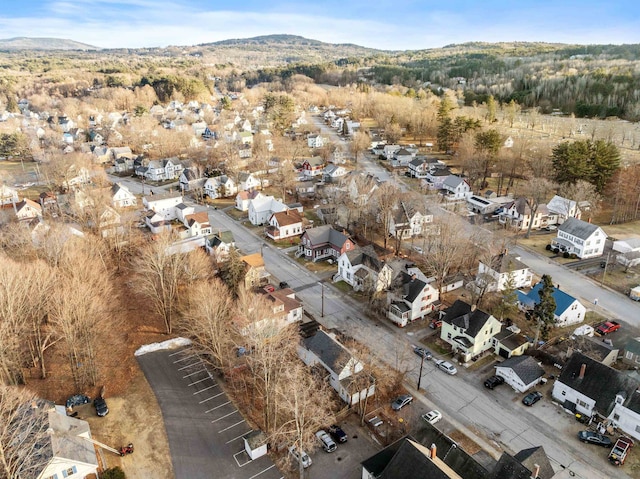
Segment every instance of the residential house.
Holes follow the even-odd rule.
[[[306,365],[312,367],[318,365],[322,366],[329,374],[329,383],[337,392],[341,399],[349,405],[354,405],[375,394],[375,380],[368,372],[364,371],[363,364],[345,347],[339,342],[333,334],[319,330],[312,336],[304,339],[298,349],[299,356]]]
[[[413,156],[406,148],[401,148],[395,151],[392,158],[391,163],[393,167],[407,167],[414,158],[414,154]]]
[[[265,235],[275,241],[298,236],[303,233],[302,216],[296,209],[288,209],[283,211],[277,212],[271,215],[269,219],[269,226],[265,230]]]
[[[425,226],[433,222],[433,215],[429,210],[417,208],[413,205],[404,202],[400,202],[400,204],[389,218],[389,234],[394,237],[399,239],[406,240],[419,236],[423,233]]]
[[[468,182],[463,178],[457,175],[450,175],[445,178],[442,187],[442,192],[447,199],[454,200],[464,200],[471,192],[470,186]]]
[[[451,171],[447,167],[443,168],[437,168],[429,170],[427,174],[425,179],[423,179],[421,183],[422,187],[427,188],[433,190],[442,190],[444,187],[444,183],[447,178],[451,175]]]
[[[114,183],[111,188],[111,199],[112,205],[116,208],[123,208],[137,205],[137,199],[135,195],[124,185],[120,183]]]
[[[345,252],[338,258],[338,273],[334,276],[333,281],[344,281],[348,284],[356,291],[379,292],[389,287],[391,283],[392,269],[379,259],[372,246],[367,247],[357,248]]]
[[[88,169],[84,167],[77,168],[73,164],[69,169],[66,175],[65,179],[62,183],[62,187],[66,190],[79,188],[90,183],[92,178]]]
[[[133,153],[130,147],[126,146],[122,147],[111,147],[110,151],[114,160],[123,159],[133,160]]]
[[[243,256],[239,259],[245,264],[245,273],[244,284],[247,289],[263,286],[268,283],[269,278],[271,275],[266,270],[264,260],[261,253],[254,253],[254,254]]]
[[[506,383],[518,392],[522,393],[532,388],[538,384],[545,374],[544,370],[537,361],[533,357],[524,355],[518,355],[510,358],[495,366],[496,371],[496,375],[504,378]]]
[[[567,410],[589,416],[597,414],[607,418],[615,426],[636,439],[640,439],[640,381],[622,372],[600,363],[576,351],[564,366],[560,375],[554,384],[552,392],[553,399],[558,402]]]
[[[320,135],[312,134],[313,135],[308,135],[307,139],[308,147],[311,148],[322,148],[324,145],[324,140]]]
[[[283,202],[271,196],[261,196],[263,197],[258,197],[249,201],[249,207],[248,211],[249,221],[254,225],[262,225],[268,222],[270,217],[275,213],[286,211],[288,208]]]
[[[433,279],[428,279],[418,268],[412,267],[407,267],[405,271],[401,271],[394,281],[388,294],[388,301],[389,305],[386,317],[400,327],[404,327],[415,320],[422,319],[429,314],[438,308],[440,304],[438,290],[432,286]]]
[[[252,200],[256,200],[261,199],[267,197],[260,192],[256,190],[251,191],[240,191],[237,193],[236,200],[235,208],[239,210],[244,212],[249,210],[249,206]]]
[[[458,356],[462,362],[467,362],[487,351],[493,347],[492,337],[500,332],[502,325],[498,320],[491,315],[472,306],[460,300],[456,300],[454,304],[446,310],[442,316],[441,338],[452,346],[454,356]]]
[[[531,287],[533,275],[529,267],[520,261],[520,257],[505,252],[491,257],[489,261],[480,259],[475,282],[478,289],[488,292],[503,291],[509,285],[512,289],[527,288]]]
[[[253,134],[249,131],[241,131],[237,136],[240,142],[245,145],[252,145],[253,143]]]
[[[196,191],[202,189],[204,185],[207,180],[197,168],[185,168],[180,175],[179,180],[180,187],[183,192],[188,191]]]
[[[343,167],[332,163],[326,166],[323,170],[323,180],[327,182],[336,182],[342,178],[347,174],[347,170]]]
[[[519,332],[519,328],[513,326],[509,327],[503,327],[501,331],[494,336],[492,340],[495,348],[494,353],[505,358],[509,358],[522,355],[528,348],[530,344],[528,338]]]
[[[630,237],[630,238],[614,241],[612,249],[617,252],[621,253],[636,252],[640,252],[640,237]]]
[[[354,242],[347,236],[343,233],[335,230],[329,225],[325,225],[305,230],[302,235],[297,256],[303,256],[308,260],[317,261],[325,259],[335,260],[347,251],[353,250],[356,246]]]
[[[14,188],[10,187],[3,183],[0,187],[0,205],[6,205],[16,203],[19,201],[19,197],[18,190]]]
[[[266,297],[273,305],[274,318],[279,322],[289,324],[302,321],[303,317],[303,308],[302,303],[295,297],[295,293],[290,287],[269,292],[266,292]]]
[[[391,160],[394,156],[396,152],[402,148],[400,145],[393,144],[395,145],[384,145],[383,150],[383,154],[387,160]]]
[[[547,225],[548,211],[546,205],[540,204],[532,218],[532,212],[525,197],[520,197],[504,206],[499,217],[499,222],[521,231],[527,231],[531,222],[531,229],[539,229]]]
[[[325,224],[331,224],[337,221],[337,208],[334,206],[322,206],[316,209],[316,213],[319,219]]]
[[[176,205],[174,209],[175,219],[183,223],[187,221],[186,217],[194,213],[195,212],[195,208],[184,203],[179,203],[181,204]]]
[[[164,194],[147,196],[143,198],[143,203],[144,207],[158,214],[166,220],[171,220],[176,218],[177,216],[175,209],[177,206],[183,202],[183,198],[181,194],[177,192],[169,192]]]
[[[216,177],[208,178],[204,184],[204,193],[211,199],[215,199],[221,197],[229,197],[237,194],[238,190],[235,181],[230,177],[226,175],[222,175]],[[247,210],[248,208],[248,199],[247,201]]]
[[[372,196],[379,186],[380,183],[377,177],[369,173],[365,174],[357,172],[353,172],[349,174],[349,183],[347,188],[350,199],[356,204],[360,206],[364,206]]]
[[[140,171],[147,180],[158,182],[178,179],[183,169],[183,165],[179,162],[177,158],[169,158],[167,159],[150,161],[144,172]],[[139,174],[138,169],[135,173]]]
[[[122,225],[121,216],[117,211],[107,205],[98,218],[97,228],[103,238],[111,237],[115,236],[122,235],[124,228]]]
[[[223,231],[213,234],[208,237],[205,242],[205,249],[207,253],[214,257],[215,261],[218,263],[226,261],[229,257],[232,248],[235,248],[235,241],[231,231]]]
[[[581,219],[581,211],[576,201],[565,198],[555,194],[554,197],[547,203],[547,207],[549,218],[547,224],[554,225],[559,225],[565,222],[570,217]]]
[[[556,327],[562,327],[582,322],[585,318],[586,308],[575,298],[554,286],[552,294],[556,304],[556,308],[554,314]],[[525,310],[533,310],[534,307],[540,300],[539,292],[544,283],[538,282],[527,294],[520,290],[516,292],[518,299],[520,309]]]
[[[488,196],[472,195],[467,198],[467,208],[472,212],[483,215],[493,214],[502,210],[505,205],[512,203],[512,198],[506,197],[502,197],[498,198],[494,193],[493,196]]]
[[[212,234],[212,230],[207,211],[200,211],[202,212],[193,213],[185,215],[183,222],[188,231],[188,236],[191,237],[207,236]]]
[[[43,213],[47,213],[55,217],[59,214],[59,208],[57,195],[51,191],[44,191],[39,196],[39,202],[42,208]]]
[[[302,172],[304,176],[310,177],[319,176],[323,174],[323,170],[325,166],[325,162],[320,156],[316,156],[311,158],[305,159],[302,164]]]
[[[92,153],[94,157],[94,161],[97,163],[102,164],[111,162],[113,159],[111,151],[108,147],[102,146],[97,146],[93,148]]]
[[[29,199],[26,198],[21,201],[14,204],[15,213],[18,219],[22,221],[25,220],[31,220],[37,218],[42,218],[43,211],[41,205]]]
[[[574,218],[568,218],[563,224],[558,227],[557,237],[552,240],[551,245],[560,249],[561,251],[573,254],[582,259],[597,257],[603,254],[607,236],[605,232],[599,226]]]
[[[67,415],[63,406],[54,406],[44,401],[37,401],[35,409],[31,404],[22,406],[30,409],[34,421],[43,422],[42,427],[38,426],[37,430],[48,431],[42,435],[41,442],[37,444],[37,463],[29,472],[28,476],[37,479],[44,479],[74,477],[82,478],[91,476],[97,478],[98,470],[98,462],[95,448],[92,439],[89,425],[86,421]]]
[[[557,355],[551,346],[548,347],[549,352],[564,362],[568,360],[573,353],[577,351],[605,365],[611,366],[617,361],[619,356],[622,357],[620,350],[607,342],[603,341],[600,337],[593,337],[586,335],[576,335],[574,330],[574,334],[560,344],[560,348],[564,347],[565,351]]]
[[[261,188],[261,183],[259,179],[252,173],[248,172],[240,172],[238,175],[238,183],[237,181],[239,191],[250,191]]]
[[[624,350],[622,358],[622,362],[627,365],[636,368],[640,367],[640,337],[636,337],[628,339],[624,346]]]
[[[640,251],[632,251],[623,253],[616,256],[616,262],[620,264],[625,268],[632,268],[636,266],[640,265]]]
[[[446,167],[444,163],[434,158],[427,158],[422,156],[413,158],[408,164],[408,172],[411,177],[418,178],[427,178],[429,172],[433,170]]]

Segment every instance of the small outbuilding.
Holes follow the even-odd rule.
[[[255,430],[243,436],[245,450],[249,457],[253,460],[257,459],[267,454],[267,436],[263,432],[259,430]]]
[[[537,385],[545,374],[544,370],[532,356],[514,356],[495,366],[497,375],[503,377],[506,384],[510,385],[513,389],[519,392],[524,392]]]

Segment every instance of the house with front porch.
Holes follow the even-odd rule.
[[[454,357],[458,357],[461,362],[465,363],[487,351],[493,348],[492,338],[501,331],[502,325],[495,317],[460,300],[456,300],[454,304],[441,314],[442,325],[441,330],[441,339],[451,345]]]
[[[471,192],[470,186],[467,180],[457,175],[450,175],[445,178],[442,187],[442,192],[445,197],[450,200],[464,200]]]
[[[305,159],[302,164],[302,172],[304,176],[309,177],[321,176],[323,174],[323,170],[326,164],[324,160],[319,155],[314,157]]]
[[[520,231],[527,231],[531,222],[531,230],[537,230],[543,227],[547,226],[548,212],[546,205],[540,204],[533,216],[531,209],[527,203],[527,199],[521,196],[515,200],[505,205],[499,215],[499,222],[510,227]]]
[[[296,255],[298,257],[302,256],[308,260],[317,261],[327,259],[336,260],[343,254],[356,248],[355,243],[345,234],[334,229],[329,224],[317,227],[308,229],[302,234],[298,251]]]
[[[556,195],[547,203],[547,208],[549,217],[548,222],[549,225],[561,225],[569,218],[574,218],[581,219],[581,211],[576,201]]]
[[[237,187],[235,181],[230,177],[226,175],[222,175],[216,177],[208,178],[203,186],[204,194],[211,199],[215,199],[221,197],[230,197],[237,194]],[[248,201],[247,203],[247,210],[248,208]]]
[[[603,229],[596,225],[580,220],[576,218],[570,217],[558,227],[557,233],[557,237],[552,240],[551,244],[552,248],[557,247],[560,251],[575,254],[578,258],[585,259],[601,256],[604,251],[607,236]]]
[[[426,176],[422,181],[421,184],[423,188],[427,188],[431,190],[442,190],[444,187],[444,183],[447,178],[451,175],[451,171],[446,167],[440,167],[429,170]]]
[[[205,249],[208,254],[214,257],[215,261],[218,263],[226,261],[229,257],[231,249],[235,247],[235,241],[231,231],[222,231],[210,235],[205,241]]]
[[[244,283],[246,288],[250,289],[263,286],[267,284],[271,275],[270,273],[266,271],[264,260],[260,252],[249,255],[243,256],[239,260],[244,264],[245,272]]]
[[[183,223],[188,232],[188,236],[191,237],[207,236],[211,234],[212,230],[207,211],[200,211],[202,212],[193,213],[185,215],[184,218]]]
[[[249,221],[254,225],[262,225],[268,222],[269,218],[275,213],[286,211],[289,208],[281,201],[271,196],[263,196],[250,200],[249,203],[248,213]]]
[[[269,220],[269,226],[265,230],[265,235],[275,241],[276,241],[299,236],[303,232],[302,215],[295,209],[289,209],[272,214]]]
[[[334,282],[342,280],[348,284],[356,291],[380,292],[390,286],[393,272],[390,267],[380,260],[371,245],[366,247],[352,249],[343,253],[338,259],[338,271],[333,280]]]
[[[572,296],[554,286],[552,294],[556,304],[556,308],[554,312],[555,326],[562,327],[582,322],[586,314],[586,308],[582,303]],[[539,293],[544,283],[538,282],[527,294],[521,290],[516,291],[519,308],[524,311],[532,311],[540,301]]]
[[[424,208],[401,201],[399,206],[393,212],[389,219],[389,234],[395,238],[406,240],[422,235],[426,225],[433,223],[433,214]]]
[[[364,365],[347,348],[338,341],[335,335],[319,329],[315,334],[303,340],[298,348],[298,354],[300,358],[307,366],[312,367],[319,365],[329,373],[329,383],[336,391],[341,399],[350,406],[354,405],[375,394],[375,380],[368,372],[364,371]]]
[[[159,160],[153,160],[148,163],[146,170],[141,173],[148,180],[157,182],[178,179],[183,170],[183,166],[176,157]]]
[[[480,259],[475,283],[478,288],[486,292],[503,291],[509,285],[513,288],[517,289],[522,288],[528,288],[531,286],[533,275],[529,267],[522,262],[520,257],[504,252],[491,257],[489,261]]]
[[[183,198],[181,194],[176,192],[170,192],[160,195],[145,196],[143,199],[143,204],[145,208],[156,213],[166,220],[172,220],[177,218],[176,207],[182,203],[183,203]]]
[[[418,178],[427,178],[430,171],[440,168],[444,168],[445,164],[439,160],[434,158],[429,158],[422,156],[418,157],[415,157],[408,163],[408,167],[407,171],[411,177]]]
[[[429,279],[417,267],[407,267],[405,271],[401,271],[394,280],[387,295],[388,306],[387,315],[388,319],[400,327],[404,327],[411,322],[422,319],[427,315],[436,310],[440,305],[438,289],[433,286],[433,278]]]
[[[249,206],[252,200],[258,200],[266,197],[262,193],[256,190],[250,191],[239,191],[236,196],[235,208],[241,211],[246,212],[249,210]]]
[[[111,202],[114,208],[124,208],[137,205],[137,199],[135,195],[124,185],[120,183],[114,183],[111,188]]]

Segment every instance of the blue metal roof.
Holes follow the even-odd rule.
[[[556,303],[555,316],[560,317],[576,300],[576,298],[554,287],[552,294]],[[527,306],[532,306],[539,303],[540,299],[539,292],[543,286],[542,282],[539,282],[526,294],[521,291],[517,291],[518,301]]]

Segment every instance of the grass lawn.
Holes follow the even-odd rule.
[[[248,214],[247,212],[243,212],[234,208],[225,211],[227,215],[237,220],[247,219],[248,218]]]

